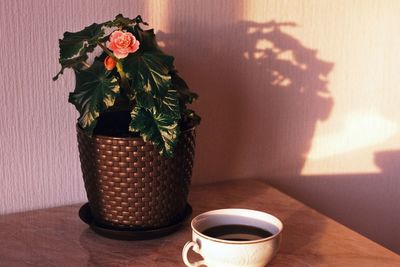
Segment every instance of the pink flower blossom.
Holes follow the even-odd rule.
[[[113,32],[110,37],[109,42],[107,45],[108,48],[113,51],[114,55],[119,59],[122,59],[128,56],[129,53],[133,53],[137,51],[139,48],[140,43],[139,42],[132,33],[120,31],[119,30]]]

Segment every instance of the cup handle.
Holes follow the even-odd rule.
[[[199,245],[195,242],[194,241],[190,241],[185,244],[183,249],[182,252],[182,257],[184,262],[186,266],[191,267],[198,267],[205,264],[204,260],[199,261],[192,263],[188,260],[188,255],[189,249],[193,248],[192,249],[193,251],[199,254],[200,249]]]

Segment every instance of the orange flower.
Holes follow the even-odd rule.
[[[112,57],[108,56],[107,56],[104,61],[104,65],[106,69],[110,71],[113,70],[116,65],[116,63],[114,59]]]
[[[120,31],[118,30],[119,31],[114,31],[110,36],[109,42],[107,45],[108,48],[113,51],[114,55],[119,59],[122,59],[128,56],[129,53],[133,53],[137,51],[139,48],[140,43],[139,42],[132,33]]]

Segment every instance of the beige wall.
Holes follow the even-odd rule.
[[[106,21],[121,12],[129,16],[140,14],[159,31],[159,39],[165,46],[165,50],[175,55],[177,67],[188,82],[201,96],[195,107],[204,118],[199,131],[194,183],[205,183],[231,179],[262,178],[358,231],[399,252],[400,196],[400,183],[397,178],[400,149],[400,113],[398,107],[400,76],[396,74],[399,68],[400,26],[400,2],[395,0],[301,1],[227,1],[93,1],[49,1],[0,1],[0,34],[5,37],[0,44],[2,68],[0,80],[0,96],[3,101],[0,118],[0,146],[2,150],[0,161],[0,214],[76,202],[85,201],[77,153],[74,126],[77,113],[67,101],[68,92],[74,87],[73,75],[69,72],[58,82],[52,82],[51,77],[57,70],[57,41],[65,30],[75,31],[95,21]]]
[[[287,93],[277,108],[267,108],[268,112],[277,115],[274,119],[265,119],[275,141],[264,141],[264,151],[260,165],[264,175],[272,183],[312,206],[373,239],[383,243],[399,253],[400,249],[398,226],[400,222],[400,182],[398,178],[400,153],[400,111],[399,107],[400,91],[398,87],[400,80],[399,70],[400,54],[398,50],[400,42],[400,1],[267,1],[253,1],[246,9],[247,18],[260,22],[270,20],[295,22],[298,27],[285,27],[284,32],[299,41],[307,48],[315,49],[316,58],[310,54],[304,53],[296,44],[287,49],[291,51],[290,60],[307,56],[303,59],[309,72],[293,74],[289,69],[283,72],[294,83],[291,96]],[[331,66],[324,85],[325,93],[316,89],[321,85],[314,79],[328,68],[327,61]],[[304,86],[309,87],[302,94],[296,95],[293,91]],[[281,40],[283,45],[289,43],[285,40]],[[273,91],[273,87],[267,86],[269,91]],[[269,151],[269,145],[275,146]],[[266,65],[271,64],[266,60]]]

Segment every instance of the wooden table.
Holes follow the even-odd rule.
[[[80,205],[61,207],[1,216],[0,221],[0,266],[162,266],[183,266],[181,258],[181,250],[185,242],[192,238],[189,221],[180,231],[160,239],[144,241],[116,241],[99,236],[90,230],[77,216]],[[282,246],[276,258],[271,262],[271,266],[391,266],[400,266],[400,256],[390,251],[275,189],[264,182],[255,180],[242,180],[215,184],[196,186],[191,187],[190,202],[194,209],[193,216],[212,209],[234,207],[256,209],[272,213],[282,220],[284,224]]]

